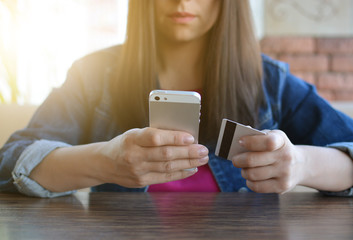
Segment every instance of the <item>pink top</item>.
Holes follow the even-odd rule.
[[[147,192],[221,192],[212,174],[208,164],[198,167],[198,172],[190,177],[180,180],[166,183],[150,185]]]

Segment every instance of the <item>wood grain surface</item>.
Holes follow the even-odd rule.
[[[81,192],[70,196],[51,199],[32,198],[14,194],[0,194],[0,239],[142,239],[272,239],[353,239],[353,198],[326,197],[316,193],[289,193],[279,196],[275,194],[235,193],[91,193]]]

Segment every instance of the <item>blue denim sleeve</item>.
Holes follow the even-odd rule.
[[[38,192],[26,189],[37,185],[28,177],[30,170],[42,160],[44,156],[57,147],[63,146],[63,142],[72,145],[82,144],[90,141],[86,138],[90,122],[88,105],[86,100],[83,80],[81,80],[80,72],[76,63],[70,70],[66,82],[58,89],[54,89],[43,103],[37,110],[26,128],[19,130],[12,134],[6,143],[0,150],[0,192],[21,192],[27,194],[41,196]],[[30,156],[24,157],[30,153]],[[39,189],[39,185],[35,188]],[[16,186],[14,182],[15,177]]]
[[[295,108],[288,108],[282,112],[283,116],[281,127],[288,135],[288,136],[294,144],[302,144],[311,145],[332,147],[345,152],[353,159],[353,120],[343,113],[336,110],[325,100],[317,94],[315,87],[300,81],[295,77],[289,74],[288,79],[289,83],[285,90],[285,98],[283,102],[287,105],[293,104]],[[353,196],[353,187],[344,191],[338,192],[331,192],[321,191],[324,195],[339,196]],[[294,104],[296,97],[303,100],[298,103],[298,105]],[[296,91],[290,90],[291,89],[296,89]]]
[[[47,98],[39,107],[26,128],[19,130],[12,134],[6,143],[0,150],[0,192],[19,192],[31,195],[52,197],[57,195],[56,194],[48,192],[32,180],[28,178],[30,172],[44,157],[47,154],[55,148],[65,146],[65,143],[73,146],[78,145],[109,140],[117,135],[119,131],[114,120],[111,113],[110,84],[111,78],[115,78],[112,69],[115,68],[119,53],[121,47],[114,47],[90,54],[74,63],[68,72],[66,80],[62,86],[58,88],[54,88]]]
[[[309,84],[291,74],[288,65],[265,57],[265,91],[269,104],[267,111],[272,118],[263,127],[274,129],[279,129],[285,132],[292,143],[298,145],[307,145],[333,147],[345,152],[353,159],[353,119],[341,112],[336,110],[326,100],[319,96],[314,85]],[[332,193],[324,192],[322,193],[339,196],[352,196],[352,188],[345,191]]]
[[[13,182],[19,192],[29,196],[42,197],[46,197],[48,198],[61,196],[70,194],[75,191],[62,192],[58,193],[49,191],[41,186],[37,182],[33,180],[28,177],[33,169],[52,151],[57,148],[71,146],[62,142],[43,140],[39,140],[30,145],[23,151],[18,160],[13,171],[12,172]]]

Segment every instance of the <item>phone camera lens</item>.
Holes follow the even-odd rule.
[[[159,101],[160,99],[159,95],[158,97],[157,95],[155,98],[156,101]]]

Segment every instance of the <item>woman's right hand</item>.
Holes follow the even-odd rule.
[[[105,182],[115,183],[125,187],[138,188],[153,184],[163,183],[182,179],[190,176],[196,173],[198,167],[208,162],[208,149],[204,146],[198,144],[194,144],[194,138],[189,134],[185,132],[155,129],[147,127],[143,129],[132,129],[104,144],[99,153],[104,156],[105,162],[104,166],[103,177]],[[192,170],[189,168],[197,168]]]

